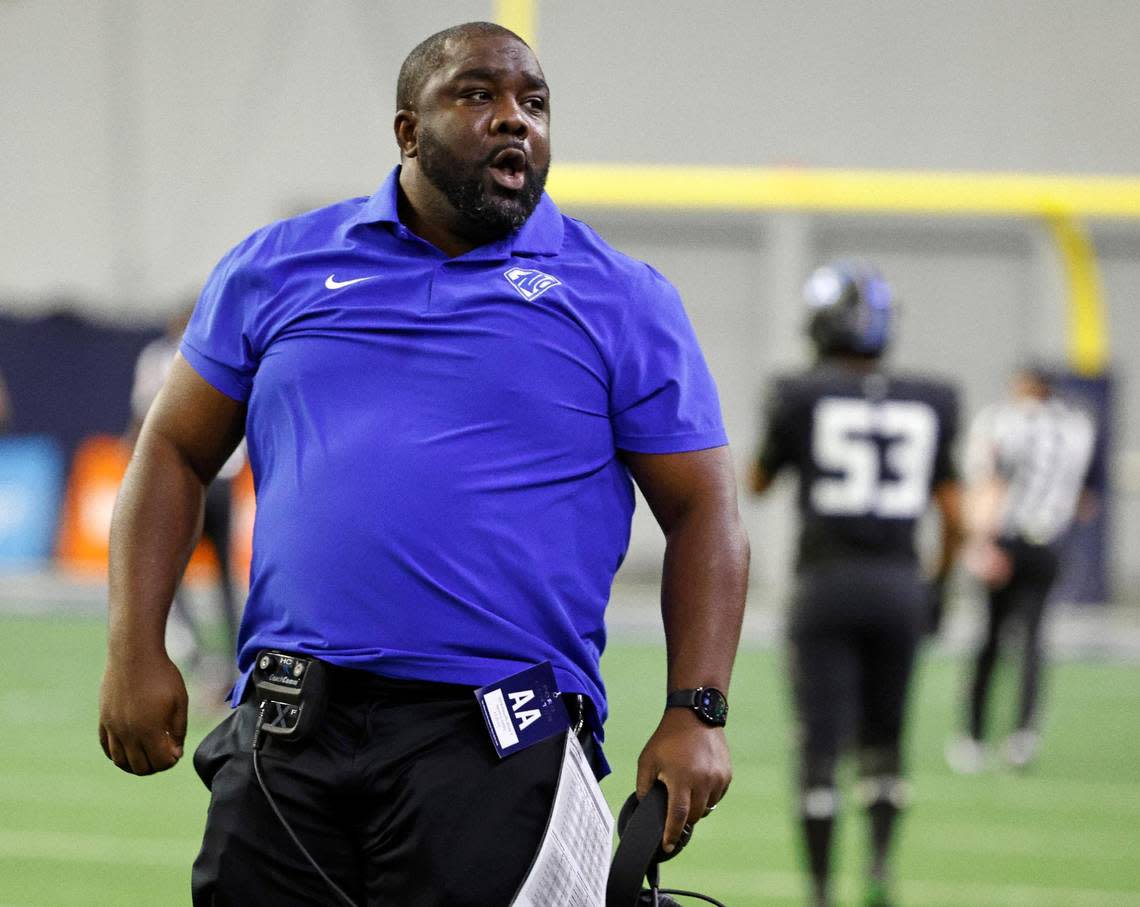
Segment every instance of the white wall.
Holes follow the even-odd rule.
[[[1081,4],[1058,0],[773,0],[695,4],[678,0],[615,4],[594,1],[544,4],[542,39],[546,67],[556,86],[573,85],[573,94],[559,103],[566,157],[754,164],[784,161],[818,166],[1130,172],[1137,168],[1132,150],[1140,141],[1140,100],[1129,89],[1140,58],[1140,7],[1130,0],[1096,0]]]
[[[224,250],[264,222],[344,196],[370,193],[397,159],[390,128],[396,74],[405,53],[425,36],[456,21],[489,16],[490,3],[411,4],[352,2],[311,3],[268,0],[182,4],[164,0],[98,0],[88,3],[28,0],[0,4],[0,163],[5,199],[4,242],[0,247],[0,296],[10,306],[36,307],[65,292],[81,307],[118,317],[142,316],[177,305],[177,296],[194,290]]]
[[[11,0],[0,5],[0,173],[5,199],[0,257],[0,297],[10,306],[34,307],[65,289],[82,305],[120,316],[172,305],[170,297],[195,286],[224,249],[257,225],[300,207],[372,190],[396,158],[390,131],[395,76],[403,56],[418,40],[442,26],[494,14],[490,0],[423,2],[256,0],[176,3],[171,0]],[[554,90],[555,152],[560,159],[1050,171],[1133,172],[1140,139],[1140,93],[1131,90],[1140,60],[1140,5],[1124,0],[1074,4],[1066,0],[872,0],[712,3],[539,0],[539,49]]]
[[[490,0],[407,3],[372,0],[199,0],[10,0],[0,4],[0,304],[8,310],[40,310],[66,295],[74,307],[109,318],[157,320],[197,288],[226,247],[269,220],[340,197],[370,193],[397,159],[390,129],[398,64],[415,43],[441,27],[494,14]],[[538,49],[552,87],[556,160],[1135,173],[1140,142],[1140,5],[1130,0],[880,0],[737,2],[539,0]],[[720,383],[729,427],[741,464],[754,448],[760,385],[775,366],[800,359],[795,286],[816,258],[858,252],[879,261],[907,303],[897,360],[954,375],[963,384],[968,412],[999,391],[1016,357],[1064,351],[1064,307],[1052,247],[1039,225],[1016,221],[932,221],[910,218],[640,216],[583,211],[617,246],[651,261],[680,286]],[[1096,224],[1121,388],[1119,440],[1140,451],[1140,364],[1132,360],[1128,338],[1140,337],[1140,224]],[[762,576],[783,570],[787,522],[749,503]],[[631,562],[653,562],[656,536],[642,518]],[[1140,526],[1140,497],[1121,508],[1122,540]],[[1140,578],[1140,553],[1120,543],[1121,575]]]

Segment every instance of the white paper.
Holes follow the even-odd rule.
[[[511,714],[506,705],[502,689],[495,689],[486,694],[484,698],[488,714],[497,737],[499,748],[505,749],[516,745],[519,741],[512,722]]]
[[[572,732],[568,731],[555,799],[544,837],[530,870],[512,903],[514,907],[604,907],[606,886],[610,865],[614,820],[578,739]]]

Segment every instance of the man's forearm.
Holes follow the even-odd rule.
[[[734,506],[729,509],[695,507],[667,532],[662,587],[662,608],[668,656],[668,684],[670,690],[707,685],[727,691],[743,618],[750,552],[747,536]]]
[[[941,518],[941,543],[937,561],[934,566],[933,578],[940,582],[945,580],[953,566],[964,540],[965,532],[962,513],[962,494],[960,484],[952,479],[939,484],[934,490],[933,495]]]
[[[112,654],[163,651],[166,620],[171,601],[200,534],[205,489],[199,476],[173,445],[156,432],[143,431],[120,490],[111,525],[109,575],[109,646]]]

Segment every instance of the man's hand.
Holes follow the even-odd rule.
[[[1012,575],[1012,561],[1007,551],[991,539],[981,538],[973,541],[967,546],[963,559],[967,570],[989,588],[995,590],[1003,588],[1009,582]]]
[[[181,674],[164,652],[146,659],[109,659],[100,691],[100,742],[107,757],[124,771],[138,775],[145,775],[169,769],[182,758],[187,719],[187,693]]]
[[[636,789],[638,798],[643,798],[658,778],[668,788],[668,801],[662,847],[667,852],[672,852],[686,823],[694,824],[707,815],[719,802],[727,790],[732,778],[731,760],[723,728],[706,726],[690,709],[672,708],[666,710],[656,730],[639,756]]]

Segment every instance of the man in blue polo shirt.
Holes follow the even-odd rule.
[[[722,713],[742,616],[748,554],[714,385],[676,291],[653,269],[613,251],[589,227],[562,215],[542,190],[549,162],[549,90],[532,50],[511,32],[489,23],[469,23],[432,36],[411,52],[399,75],[395,129],[402,161],[373,196],[345,201],[259,230],[227,254],[206,284],[166,386],[151,410],[121,494],[112,533],[109,654],[101,701],[101,740],[108,757],[126,771],[144,775],[171,767],[182,755],[187,693],[161,642],[170,598],[198,529],[203,488],[244,433],[258,493],[251,582],[239,643],[236,712],[202,743],[194,763],[213,793],[204,844],[194,869],[195,904],[328,902],[331,889],[282,832],[251,771],[250,747],[258,717],[247,686],[257,652],[272,649],[318,658],[330,667],[326,715],[304,744],[267,747],[264,761],[289,822],[320,868],[353,903],[506,905],[542,836],[562,753],[556,737],[499,760],[471,690],[549,660],[562,697],[582,702],[583,740],[599,774],[606,699],[599,671],[610,585],[627,549],[636,480],[667,536],[663,588],[670,706],[639,759],[638,789],[664,780],[671,800],[665,845],[717,805],[731,778]]]

